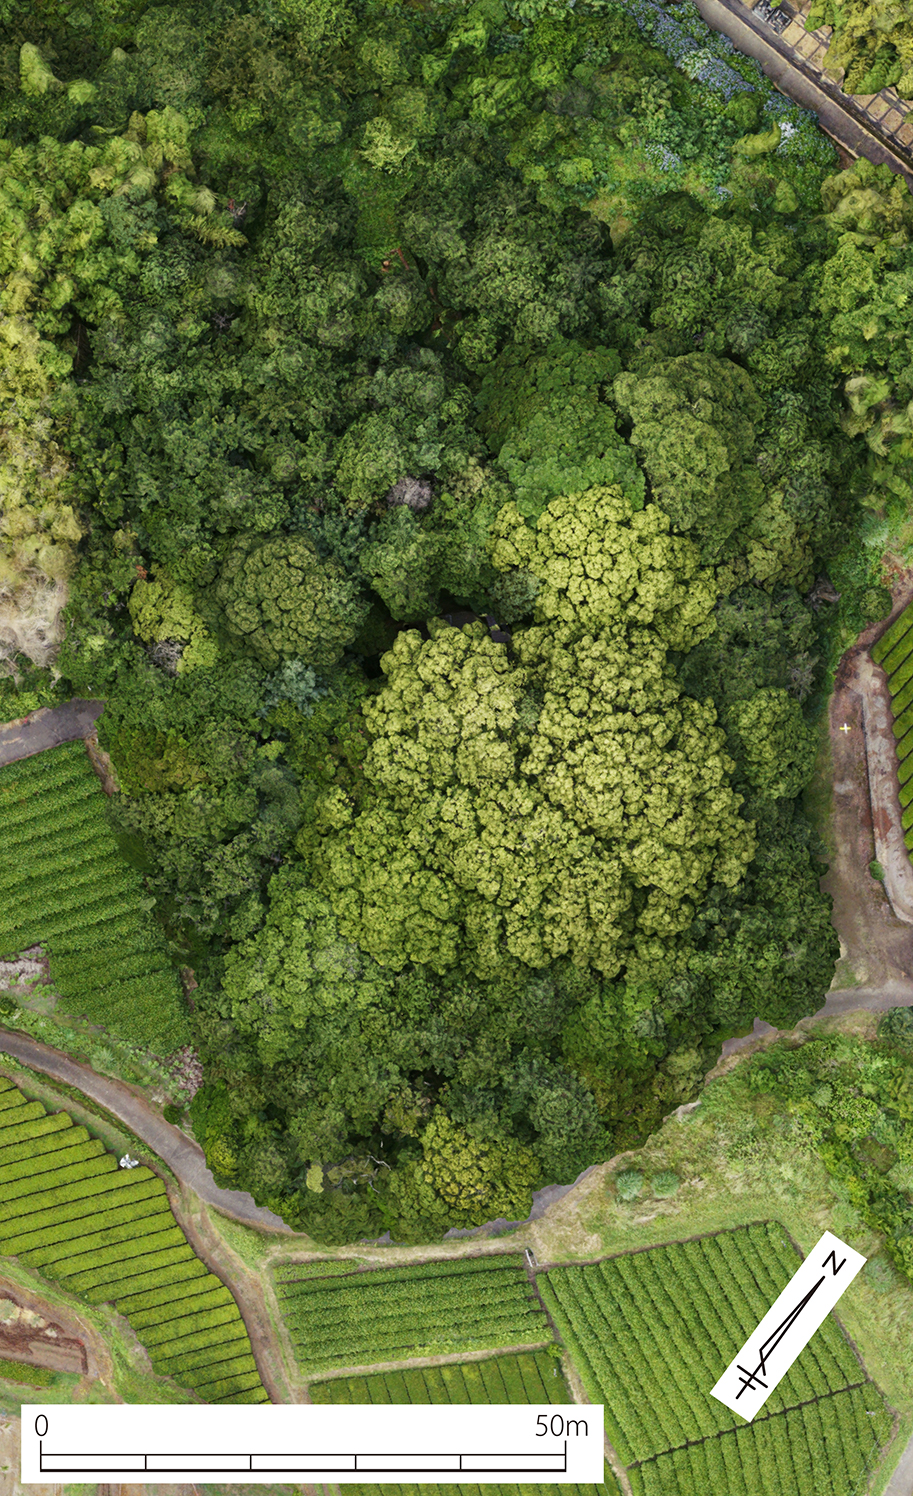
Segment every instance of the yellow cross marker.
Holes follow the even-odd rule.
[[[840,729],[841,732],[846,733],[852,729],[848,726],[845,722]]]

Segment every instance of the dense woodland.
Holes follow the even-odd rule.
[[[175,963],[195,973],[190,1017],[205,1076],[191,1116],[215,1174],[329,1243],[389,1230],[405,1241],[528,1211],[531,1191],[637,1143],[698,1086],[722,1039],[762,1018],[783,1027],[820,1007],[838,954],[820,846],[803,808],[833,663],[862,625],[889,612],[881,555],[906,543],[913,419],[913,198],[886,168],[841,169],[828,139],[687,6],[546,0],[212,0],[164,6],[113,0],[0,0],[0,434],[2,717],[79,694],[106,698],[99,735],[119,778],[109,809],[124,855],[139,869]]]

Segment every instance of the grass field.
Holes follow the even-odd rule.
[[[186,1043],[190,1033],[179,982],[155,927],[143,905],[144,891],[140,875],[123,860],[105,815],[105,796],[80,740],[0,768],[0,956],[9,957],[41,943],[48,952],[50,974],[63,1011],[86,1018],[135,1043],[168,1053]]]
[[[306,1375],[343,1366],[363,1366],[374,1362],[542,1343],[552,1339],[551,1331],[525,1272],[522,1254],[495,1254],[482,1258],[470,1258],[322,1277],[299,1277],[301,1269],[293,1264],[280,1264],[275,1271],[279,1303],[301,1366]]]
[[[380,1404],[567,1403],[573,1401],[566,1383],[559,1362],[547,1353],[539,1351],[504,1355],[482,1360],[332,1379],[309,1384],[311,1402],[325,1404]]]
[[[798,1267],[801,1258],[778,1226],[764,1224],[614,1257],[593,1265],[556,1267],[538,1275],[537,1284],[581,1376],[590,1400],[604,1403],[606,1435],[627,1468],[635,1496],[701,1496],[710,1491],[745,1496],[854,1496],[890,1431],[892,1421],[880,1392],[869,1379],[833,1318],[826,1320],[749,1426],[708,1394],[710,1388]]]
[[[40,1101],[31,1102],[9,1081],[0,1076],[0,1256],[15,1257],[94,1304],[110,1303],[125,1316],[148,1352],[155,1372],[170,1376],[208,1402],[268,1402],[259,1377],[246,1329],[231,1292],[196,1256],[174,1219],[163,1183],[147,1167],[120,1170],[116,1158],[64,1112],[49,1114]]]

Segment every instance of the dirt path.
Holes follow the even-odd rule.
[[[242,1222],[264,1229],[293,1234],[285,1222],[271,1211],[257,1206],[249,1193],[218,1188],[205,1161],[204,1150],[178,1128],[164,1121],[139,1091],[123,1082],[99,1074],[56,1050],[25,1035],[0,1029],[0,1051],[8,1053],[27,1066],[83,1091],[124,1123],[166,1163],[184,1186],[196,1192],[203,1201]]]
[[[835,900],[831,919],[841,940],[841,957],[831,989],[834,994],[857,983],[866,990],[913,984],[913,926],[894,912],[892,898],[900,911],[913,917],[913,877],[903,843],[896,783],[896,765],[889,699],[883,673],[871,663],[868,649],[913,597],[913,584],[906,580],[897,591],[891,618],[866,629],[840,662],[829,706],[829,747],[833,796],[829,833],[830,867],[820,886]],[[885,870],[887,887],[872,877],[868,867],[877,856]]]
[[[52,708],[40,708],[27,718],[14,721],[0,727],[0,766],[17,761],[75,739],[89,737],[94,731],[96,722],[104,710],[105,701],[78,698]]]
[[[193,1194],[186,1188],[182,1199],[174,1190],[169,1190],[169,1200],[176,1219],[196,1254],[233,1294],[250,1338],[252,1350],[261,1379],[272,1403],[286,1404],[301,1401],[300,1396],[293,1395],[278,1352],[261,1284],[256,1274],[237,1257],[214,1230]]]

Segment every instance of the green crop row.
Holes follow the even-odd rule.
[[[887,675],[892,675],[904,662],[913,650],[913,633],[908,629],[904,635],[879,662]]]
[[[175,1263],[165,1270],[143,1271],[130,1277],[126,1292],[118,1295],[118,1301],[122,1306],[122,1312],[129,1313],[133,1307],[142,1308],[147,1300],[158,1302],[160,1296],[179,1295],[210,1275],[206,1266],[197,1257],[191,1257],[182,1262]]]
[[[75,1126],[67,1113],[58,1113],[47,1116],[40,1131],[27,1135],[14,1144],[7,1140],[0,1144],[0,1163],[4,1166],[43,1156],[54,1151],[58,1147],[67,1146],[77,1134],[88,1138],[87,1130]],[[66,1139],[61,1138],[61,1134],[66,1134]]]
[[[899,742],[913,726],[913,706],[909,706],[899,715],[895,713],[895,717],[892,726],[892,730],[896,741]]]
[[[893,695],[891,704],[893,713],[897,716],[904,711],[909,705],[913,704],[913,681],[909,681],[906,685]]]
[[[14,1219],[4,1221],[0,1227],[0,1240],[7,1243],[35,1235],[46,1228],[56,1228],[82,1221],[81,1231],[86,1232],[90,1224],[108,1216],[114,1210],[132,1205],[136,1200],[156,1197],[160,1203],[166,1198],[162,1181],[146,1169],[120,1170],[105,1175],[87,1193],[82,1183],[63,1187],[59,1192],[59,1201],[40,1209],[20,1200]],[[10,1251],[6,1245],[2,1250]]]
[[[909,796],[901,799],[901,804],[903,808],[903,812],[901,821],[904,831],[909,830],[913,824],[913,805]]]
[[[34,1183],[36,1190],[42,1188],[46,1179],[66,1170],[76,1164],[86,1163],[99,1156],[104,1156],[104,1144],[99,1140],[91,1139],[86,1142],[78,1142],[71,1146],[56,1147],[0,1166],[0,1185],[5,1195],[7,1186],[12,1186],[21,1181]],[[47,1139],[68,1138],[79,1128],[46,1135]]]
[[[890,642],[887,648],[879,651],[878,662],[889,676],[896,669],[913,649],[913,631],[909,626],[901,632],[898,637]],[[886,634],[878,643],[883,645],[887,638]]]
[[[235,1302],[228,1288],[213,1274],[213,1282],[193,1293],[174,1297],[172,1304],[161,1304],[142,1310],[131,1308],[129,1319],[137,1331],[158,1328],[163,1324],[172,1325],[176,1315],[185,1316],[201,1311],[228,1306],[235,1310]]]
[[[876,662],[880,663],[895,645],[896,646],[913,625],[913,610],[908,608],[902,611],[900,615],[892,622],[872,648],[871,653]]]
[[[0,1147],[3,1147],[3,1140],[6,1129],[16,1127],[45,1115],[45,1110],[40,1102],[28,1102],[24,1096],[18,1105],[9,1106],[0,1113]]]
[[[195,1333],[238,1321],[238,1307],[230,1294],[227,1302],[210,1308],[193,1308],[164,1322],[158,1321],[144,1330],[143,1340],[148,1349],[165,1343],[179,1352],[184,1334]]]
[[[577,1365],[591,1400],[605,1403],[606,1435],[626,1464],[650,1460],[666,1450],[731,1429],[736,1417],[708,1394],[711,1387],[798,1264],[798,1255],[779,1229],[759,1226],[609,1259],[599,1264],[552,1269],[537,1278],[538,1286]],[[858,1362],[833,1323],[800,1356],[767,1401],[770,1414],[825,1394],[859,1376]]]
[[[0,1379],[40,1387],[48,1387],[53,1383],[54,1373],[48,1369],[9,1358],[0,1353]]]
[[[899,765],[898,770],[898,783],[901,788],[913,777],[913,758],[908,757],[903,764]]]
[[[226,1322],[207,1331],[198,1330],[183,1337],[180,1352],[169,1353],[167,1347],[159,1347],[151,1354],[154,1366],[158,1372],[182,1379],[194,1371],[213,1364],[227,1354],[226,1347],[231,1347],[231,1356],[249,1353],[250,1345],[243,1323],[239,1320],[237,1324]]]
[[[136,1251],[142,1250],[150,1236],[177,1229],[169,1212],[162,1212],[156,1201],[139,1201],[117,1206],[90,1221],[63,1223],[16,1241],[11,1252],[56,1277],[63,1277],[80,1271],[99,1250],[115,1245],[135,1245]]]
[[[23,902],[18,890],[33,890],[42,883],[66,877],[68,887],[72,886],[74,863],[72,849],[59,845],[59,837],[46,837],[47,849],[43,853],[30,839],[28,844],[30,857],[37,855],[38,865],[26,872],[15,866],[0,864],[0,891],[5,903]],[[83,832],[80,838],[80,853],[85,860],[83,884],[90,883],[93,873],[97,879],[100,873],[123,867],[114,850],[106,827],[103,823],[96,826],[90,836]],[[14,898],[10,898],[9,890],[13,890]]]
[[[0,1207],[0,1219],[4,1219],[16,1213],[19,1198],[28,1195],[36,1209],[41,1208],[50,1197],[59,1197],[62,1188],[77,1184],[81,1181],[89,1182],[118,1168],[117,1160],[102,1151],[103,1145],[99,1144],[100,1151],[89,1157],[67,1165],[61,1165],[37,1176],[33,1169],[29,1176],[4,1182]]]
[[[122,1273],[133,1260],[181,1243],[183,1235],[175,1223],[170,1211],[151,1208],[148,1202],[138,1202],[103,1227],[73,1239],[62,1237],[58,1242],[35,1248],[28,1255],[29,1261],[45,1270],[47,1274],[63,1280],[79,1276],[84,1272],[103,1268],[105,1255],[110,1258],[110,1265]]]
[[[363,1269],[363,1264],[357,1262],[328,1260],[309,1263],[297,1263],[281,1262],[275,1265],[274,1270],[277,1283],[292,1282],[305,1282],[314,1279],[322,1279],[332,1276],[351,1275]]]
[[[314,1404],[365,1404],[565,1403],[572,1400],[558,1363],[544,1351],[500,1355],[486,1360],[338,1378],[311,1384],[308,1392]]]
[[[6,1150],[15,1148],[27,1139],[31,1140],[46,1134],[61,1131],[62,1125],[56,1115],[46,1115],[35,1119],[34,1123],[24,1121],[14,1126],[9,1126],[0,1130],[0,1160],[6,1161]]]
[[[92,1263],[66,1279],[67,1287],[81,1294],[91,1303],[109,1302],[115,1297],[111,1290],[116,1285],[118,1299],[122,1290],[128,1291],[133,1279],[151,1273],[163,1272],[194,1257],[193,1250],[185,1240],[178,1245],[150,1250],[147,1243],[135,1258],[127,1260],[122,1250],[118,1257],[115,1249],[101,1249],[92,1254]]]
[[[634,1496],[705,1496],[709,1492],[725,1491],[728,1496],[807,1496],[842,1496],[859,1490],[870,1465],[891,1429],[881,1398],[872,1390],[854,1388],[834,1393],[816,1402],[769,1417],[757,1417],[753,1422],[691,1446],[669,1452],[627,1471]]]
[[[45,1178],[29,1192],[28,1223],[40,1224],[44,1212],[53,1211],[58,1221],[68,1218],[67,1212],[75,1216],[89,1198],[97,1199],[100,1209],[111,1203],[104,1198],[111,1193],[133,1185],[132,1171],[128,1174],[118,1169],[117,1162],[110,1154],[90,1160],[83,1168],[83,1173],[69,1182],[55,1178],[52,1184]],[[0,1230],[4,1223],[23,1217],[22,1194],[21,1188],[12,1198],[5,1198],[0,1205]],[[150,1180],[150,1171],[143,1169],[146,1181]],[[112,1159],[110,1165],[103,1162],[105,1157]]]
[[[498,1253],[483,1257],[437,1261],[391,1268],[375,1269],[357,1274],[359,1282],[381,1282],[385,1284],[412,1283],[427,1281],[439,1285],[449,1280],[455,1283],[463,1281],[475,1274],[484,1274],[495,1282],[513,1283],[517,1275],[525,1281],[524,1258],[518,1253]],[[284,1290],[294,1285],[297,1298],[311,1292],[315,1294],[348,1290],[349,1284],[325,1283],[325,1279],[331,1275],[324,1272],[317,1276],[292,1277],[301,1265],[281,1263],[277,1275]],[[346,1264],[346,1276],[356,1271]]]
[[[163,1310],[169,1314],[178,1301],[183,1302],[187,1296],[218,1288],[223,1290],[224,1286],[216,1275],[206,1271],[204,1264],[200,1263],[200,1273],[186,1274],[182,1283],[169,1278],[168,1284],[154,1286],[141,1291],[132,1291],[128,1297],[119,1299],[122,1307],[128,1303],[131,1322],[139,1315]]]
[[[156,1351],[156,1366],[161,1373],[177,1377],[185,1372],[219,1364],[225,1359],[248,1353],[250,1344],[242,1322],[237,1326],[225,1325],[199,1338],[199,1343],[190,1345],[190,1337],[185,1337],[186,1343],[179,1354],[169,1355],[160,1348]]]
[[[889,679],[889,689],[892,697],[897,696],[913,677],[913,655],[912,653],[893,675]]]

